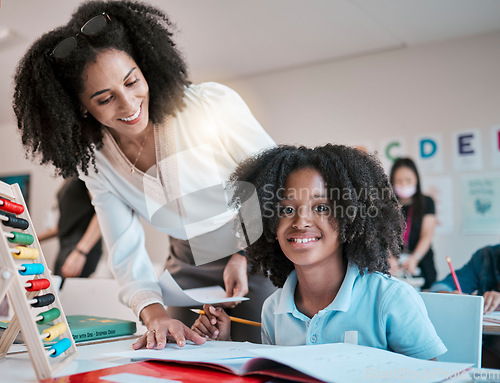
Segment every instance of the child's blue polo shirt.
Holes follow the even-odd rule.
[[[289,275],[283,287],[271,295],[264,303],[262,311],[262,341],[267,344],[288,345],[308,345],[344,342],[357,337],[357,344],[387,350],[422,359],[431,359],[448,351],[441,341],[428,317],[425,306],[421,298],[412,286],[377,272],[361,276],[357,267],[349,264],[345,278],[337,295],[331,304],[310,318],[298,311],[294,301],[294,294],[297,283],[297,278],[295,270]]]

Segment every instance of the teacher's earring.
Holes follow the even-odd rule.
[[[81,115],[83,118],[87,118],[88,116],[88,111],[83,111],[82,110]]]

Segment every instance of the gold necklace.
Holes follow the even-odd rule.
[[[131,174],[133,174],[135,170],[135,166],[142,153],[143,149],[145,145],[145,143],[149,135],[149,130],[148,130],[145,136],[138,154],[135,160],[132,165],[131,170]]]

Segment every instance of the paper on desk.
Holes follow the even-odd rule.
[[[483,321],[485,321],[500,324],[500,311],[494,311],[490,313],[483,315]]]
[[[164,349],[159,350],[155,349],[143,349],[126,351],[106,354],[108,356],[112,356],[124,358],[129,358],[133,360],[169,360],[199,362],[207,362],[218,361],[223,359],[244,358],[250,358],[255,356],[247,350],[266,348],[282,348],[278,346],[267,345],[245,342],[219,341],[208,341],[201,345],[197,345],[190,343],[186,344],[183,348],[174,343],[167,343]]]
[[[162,290],[163,299],[166,306],[181,307],[199,306],[205,304],[212,304],[228,302],[235,302],[247,300],[250,298],[244,297],[231,297],[227,298],[225,295],[225,290],[219,286],[214,286],[199,288],[182,290],[173,278],[168,272],[164,272],[159,281],[159,284]]]

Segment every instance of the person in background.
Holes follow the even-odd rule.
[[[167,268],[182,289],[215,285],[224,286],[228,297],[248,296],[250,300],[234,307],[234,315],[259,316],[262,302],[275,289],[264,275],[247,276],[247,261],[240,248],[220,250],[220,243],[215,239],[237,217],[237,212],[226,208],[221,187],[240,161],[252,154],[276,144],[255,118],[246,104],[234,90],[214,82],[194,84],[189,80],[186,64],[173,39],[173,24],[163,11],[144,2],[122,1],[83,1],[68,23],[43,35],[28,50],[18,66],[15,77],[14,109],[26,150],[41,157],[40,163],[54,165],[60,175],[67,177],[77,174],[84,180],[91,194],[113,273],[120,286],[118,296],[121,302],[131,308],[149,329],[134,344],[134,348],[164,348],[168,339],[183,347],[188,339],[199,344],[206,341],[183,323],[192,324],[196,316],[185,308],[165,308],[162,290],[145,244],[146,239],[141,219],[169,236],[171,247],[160,254],[168,262]],[[210,262],[196,265],[192,244],[196,241],[201,256],[212,250]],[[240,340],[260,340],[260,332],[242,329]]]
[[[500,244],[497,244],[484,247],[476,251],[468,262],[461,268],[455,271],[462,293],[482,295],[484,299],[484,314],[489,314],[496,310],[500,310]],[[482,367],[500,368],[500,337],[497,335],[483,335]],[[459,294],[451,273],[443,279],[433,284],[430,289],[431,292],[450,293],[450,292]]]
[[[383,349],[422,359],[432,359],[446,351],[428,316],[422,299],[410,285],[389,276],[388,254],[399,254],[401,244],[403,221],[396,199],[382,167],[374,156],[350,147],[328,144],[312,149],[303,147],[285,146],[269,150],[242,163],[232,177],[237,183],[235,197],[244,202],[249,196],[247,185],[254,184],[261,208],[245,225],[251,227],[262,220],[263,233],[259,240],[247,247],[247,257],[255,270],[263,269],[279,289],[265,301],[262,311],[262,343],[284,346],[344,342]],[[204,305],[205,315],[200,315],[192,328],[200,334],[213,339],[230,340],[230,319],[222,308]]]
[[[88,191],[84,182],[77,177],[70,177],[64,181],[57,194],[59,217],[57,226],[39,234],[37,239],[41,242],[57,236],[59,243],[59,249],[54,268],[54,274],[59,275],[64,279],[71,277],[89,277],[95,270],[102,255],[102,248],[101,233],[93,205]]]
[[[477,294],[483,296],[484,300],[484,313],[488,314],[496,310],[500,309],[500,244],[486,246],[476,251],[468,262],[461,268],[455,271],[462,292],[466,294]],[[459,293],[452,277],[451,272],[443,279],[433,284],[430,289],[431,292],[450,292]]]
[[[422,193],[419,174],[416,166],[413,160],[409,158],[399,158],[393,163],[390,173],[390,182],[398,199],[401,204],[404,217],[406,221],[406,229],[403,235],[403,247],[400,261],[402,262],[399,268],[411,275],[415,275],[418,267],[420,270],[420,275],[425,281],[422,287],[422,290],[429,288],[436,279],[437,274],[434,262],[434,254],[432,248],[432,242],[437,221],[435,214],[435,205],[432,198]],[[396,272],[397,268],[393,259],[391,273]]]

